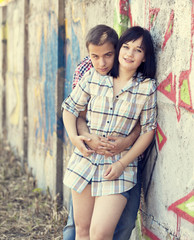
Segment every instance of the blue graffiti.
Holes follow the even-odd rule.
[[[48,34],[46,38],[47,39],[45,42],[45,38],[43,30],[42,32],[42,36],[40,49],[39,66],[40,80],[41,82],[44,78],[45,79],[44,84],[44,104],[45,108],[41,107],[42,111],[40,115],[39,113],[39,131],[41,131],[43,126],[44,128],[44,138],[46,142],[48,138],[49,133],[52,136],[55,129],[56,123],[55,95],[56,91],[56,81],[58,66],[58,37],[56,32],[51,23],[51,16],[49,13],[49,17]]]
[[[80,61],[80,50],[79,41],[74,31],[73,26],[71,32],[72,37],[71,48],[71,56],[70,53],[67,57],[66,67],[65,82],[64,96],[67,97],[70,93],[72,91],[73,75],[74,72],[77,65]]]

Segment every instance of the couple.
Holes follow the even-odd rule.
[[[76,231],[76,239],[114,239],[128,239],[134,226],[139,203],[140,185],[137,175],[138,162],[142,154],[152,141],[156,127],[156,83],[154,79],[156,68],[153,44],[150,33],[146,30],[140,27],[133,27],[124,32],[117,43],[117,35],[113,29],[103,25],[98,25],[89,31],[86,41],[86,45],[94,68],[91,68],[78,83],[70,95],[62,104],[63,109],[63,121],[71,141],[76,148],[69,162],[64,179],[64,184],[72,189],[72,193],[74,216]],[[131,225],[131,229],[122,236],[121,230],[123,218],[127,221],[127,217],[132,220]],[[82,117],[78,118],[79,115],[86,110],[87,129]],[[96,143],[100,143],[97,149],[94,147]],[[64,239],[69,239],[65,237],[66,231],[64,231]],[[138,125],[140,125],[140,131]]]

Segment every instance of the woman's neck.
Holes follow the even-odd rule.
[[[120,68],[119,69],[119,77],[118,75],[119,79],[121,79],[123,81],[128,81],[132,78],[135,73],[135,71],[128,71],[124,69]]]

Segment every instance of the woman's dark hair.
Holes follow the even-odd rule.
[[[135,26],[126,30],[121,36],[118,42],[115,54],[115,58],[113,68],[110,74],[114,77],[118,77],[119,75],[119,59],[118,61],[120,49],[124,43],[130,42],[131,41],[135,41],[141,37],[142,37],[142,48],[144,49],[145,55],[145,62],[142,62],[140,66],[139,66],[137,70],[137,74],[142,73],[144,78],[153,78],[155,77],[156,69],[156,63],[154,50],[153,41],[151,35],[149,31],[139,26]]]
[[[103,45],[104,43],[111,42],[109,43],[113,44],[114,48],[116,48],[118,41],[118,35],[114,29],[106,25],[100,24],[90,29],[86,37],[86,44],[87,50],[90,43],[91,44],[99,46]]]

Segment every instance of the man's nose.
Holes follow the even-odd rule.
[[[99,61],[99,65],[101,66],[105,66],[105,59],[104,58],[100,58]]]

